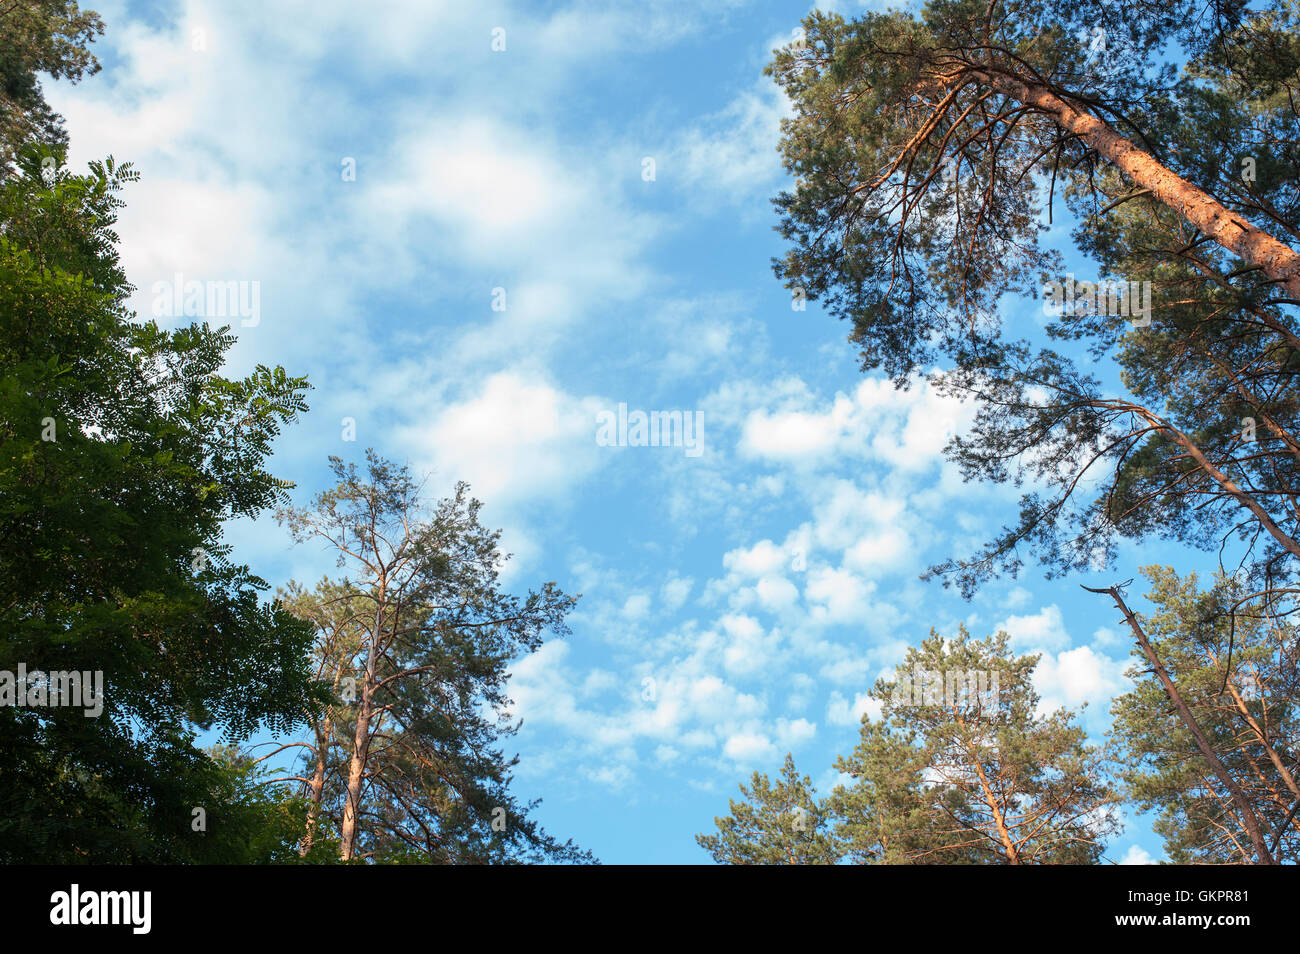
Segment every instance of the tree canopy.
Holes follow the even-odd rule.
[[[498,746],[519,728],[508,719],[507,679],[511,661],[540,647],[544,633],[567,634],[564,618],[576,601],[550,582],[520,598],[500,588],[499,575],[506,558],[498,549],[499,532],[486,529],[479,521],[480,504],[462,482],[451,496],[429,506],[410,471],[368,451],[365,471],[332,457],[336,486],[317,495],[309,508],[285,507],[280,514],[299,541],[324,542],[346,574],[339,581],[324,580],[312,591],[291,583],[289,606],[315,627],[317,673],[332,686],[335,701],[315,724],[300,776],[312,809],[308,846],[322,817],[339,833],[341,860],[434,863],[496,863],[526,861],[590,861],[590,854],[547,834],[529,815],[537,802],[520,803],[510,791],[510,771],[517,760],[505,757]]]

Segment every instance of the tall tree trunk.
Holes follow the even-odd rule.
[[[327,708],[321,722],[315,724],[316,748],[316,761],[309,787],[309,799],[304,837],[300,843],[300,857],[306,857],[313,845],[319,817],[326,771],[326,764],[329,744],[333,731],[332,709]],[[340,664],[336,669],[332,690],[336,699],[343,670]]]
[[[375,621],[368,640],[367,663],[362,689],[347,782],[347,794],[341,827],[341,859],[347,862],[355,858],[358,835],[361,789],[365,774],[370,736],[370,722],[372,713],[378,645],[382,620],[383,604],[381,600],[376,609]]]
[[[967,745],[967,751],[976,771],[983,799],[991,812],[998,832],[998,837],[1009,865],[1021,865],[1020,854],[1006,824],[1004,810],[993,790],[978,753],[971,747]]]
[[[356,852],[358,819],[360,811],[360,794],[364,776],[369,737],[370,706],[369,701],[369,688],[364,691],[355,731],[353,751],[350,759],[346,798],[341,828],[341,860],[346,861],[354,860]]]
[[[1259,864],[1270,865],[1277,864],[1266,844],[1257,818],[1244,792],[1228,772],[1211,745],[1207,736],[1161,662],[1144,632],[1122,598],[1117,587],[1098,589],[1082,587],[1091,592],[1108,594],[1115,600],[1168,696],[1173,703],[1181,719],[1212,769],[1228,790],[1256,854]]]
[[[977,68],[954,75],[958,84],[972,78],[1040,112],[1080,139],[1129,177],[1136,185],[1148,189],[1160,200],[1219,244],[1281,285],[1291,298],[1300,299],[1300,254],[1267,232],[1249,223],[1223,206],[1218,200],[1178,175],[1092,114],[1077,109],[1043,85],[1026,83],[1015,77],[996,70]]]
[[[300,843],[299,852],[301,857],[306,857],[312,847],[319,817],[326,769],[326,758],[329,736],[333,726],[327,719],[323,728],[319,724],[316,729],[316,760],[309,786],[309,799],[304,837]]]

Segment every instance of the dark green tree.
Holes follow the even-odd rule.
[[[216,864],[261,864],[334,863],[338,857],[328,838],[321,838],[310,852],[300,852],[300,841],[307,814],[307,801],[299,794],[287,791],[278,783],[276,774],[265,769],[258,760],[235,745],[218,745],[204,751],[210,761],[208,786],[211,793],[207,804],[193,808],[190,824],[193,862]]]
[[[219,376],[224,353],[234,341],[227,329],[194,325],[168,330],[133,317],[112,231],[123,185],[136,177],[129,167],[109,160],[78,176],[65,169],[58,149],[30,144],[20,154],[15,172],[0,182],[0,670],[103,672],[103,714],[88,719],[79,707],[0,707],[0,860],[55,862],[190,861],[202,854],[191,835],[191,808],[212,804],[213,762],[193,744],[197,728],[220,724],[231,740],[263,728],[286,730],[302,721],[317,694],[306,665],[312,628],[258,595],[265,583],[233,559],[222,539],[223,522],[272,507],[288,486],[265,470],[273,438],[304,409],[305,380],[262,366],[243,381]]]
[[[0,7],[0,175],[11,173],[19,146],[34,141],[54,145],[67,145],[62,119],[50,109],[43,96],[39,74],[76,81],[99,70],[99,63],[88,47],[103,31],[103,23],[95,11],[81,11],[76,3],[65,0],[10,0]]]

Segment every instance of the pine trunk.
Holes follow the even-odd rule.
[[[1129,177],[1137,185],[1148,190],[1164,203],[1219,244],[1262,272],[1285,289],[1290,298],[1300,299],[1300,254],[1267,232],[1250,224],[1223,206],[1218,200],[1172,171],[1100,119],[1074,107],[1044,86],[1026,83],[1004,73],[978,69],[966,74],[1021,103],[1033,107],[1076,136]]]

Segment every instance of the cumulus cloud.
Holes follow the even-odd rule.
[[[729,735],[723,746],[723,755],[740,764],[746,766],[771,762],[777,755],[776,747],[764,733],[749,731],[740,731]]]
[[[739,449],[746,456],[774,461],[816,463],[842,456],[871,457],[905,473],[923,470],[941,461],[941,451],[950,437],[971,421],[972,405],[940,394],[925,381],[906,391],[896,390],[886,378],[870,377],[858,384],[851,395],[838,393],[827,403],[818,403],[806,390],[790,390],[776,406],[768,404],[750,410],[744,422]]]
[[[1126,665],[1097,653],[1088,645],[1054,654],[1045,652],[1034,672],[1033,684],[1040,697],[1039,712],[1049,712],[1061,707],[1076,708],[1086,702],[1089,706],[1087,721],[1090,728],[1098,729],[1103,727],[1110,702],[1115,696],[1127,690],[1130,684],[1124,673]]]
[[[837,691],[832,691],[827,706],[826,717],[828,722],[837,726],[859,726],[864,714],[874,721],[880,719],[882,714],[882,704],[865,693],[858,693],[850,700]]]
[[[723,567],[743,577],[758,577],[773,573],[787,565],[790,558],[786,551],[768,539],[764,539],[747,548],[734,549],[724,554],[722,560]]]
[[[1118,863],[1122,865],[1153,865],[1158,863],[1156,859],[1149,853],[1138,845],[1130,845],[1124,856]]]
[[[805,595],[810,607],[810,617],[815,622],[823,624],[838,624],[867,621],[874,611],[870,598],[875,589],[875,584],[847,570],[827,567],[821,567],[809,572]]]
[[[1058,650],[1070,645],[1070,638],[1067,632],[1060,609],[1055,603],[1041,609],[1038,613],[1027,615],[1012,615],[994,626],[994,631],[1005,631],[1009,635],[1011,648],[1019,650]]]
[[[576,480],[595,469],[600,461],[594,438],[596,413],[602,403],[594,398],[576,398],[539,379],[529,379],[515,373],[501,372],[488,377],[479,389],[464,400],[441,407],[427,424],[408,424],[398,431],[404,444],[416,448],[430,468],[447,477],[468,480],[476,494],[498,503],[573,489]]]

